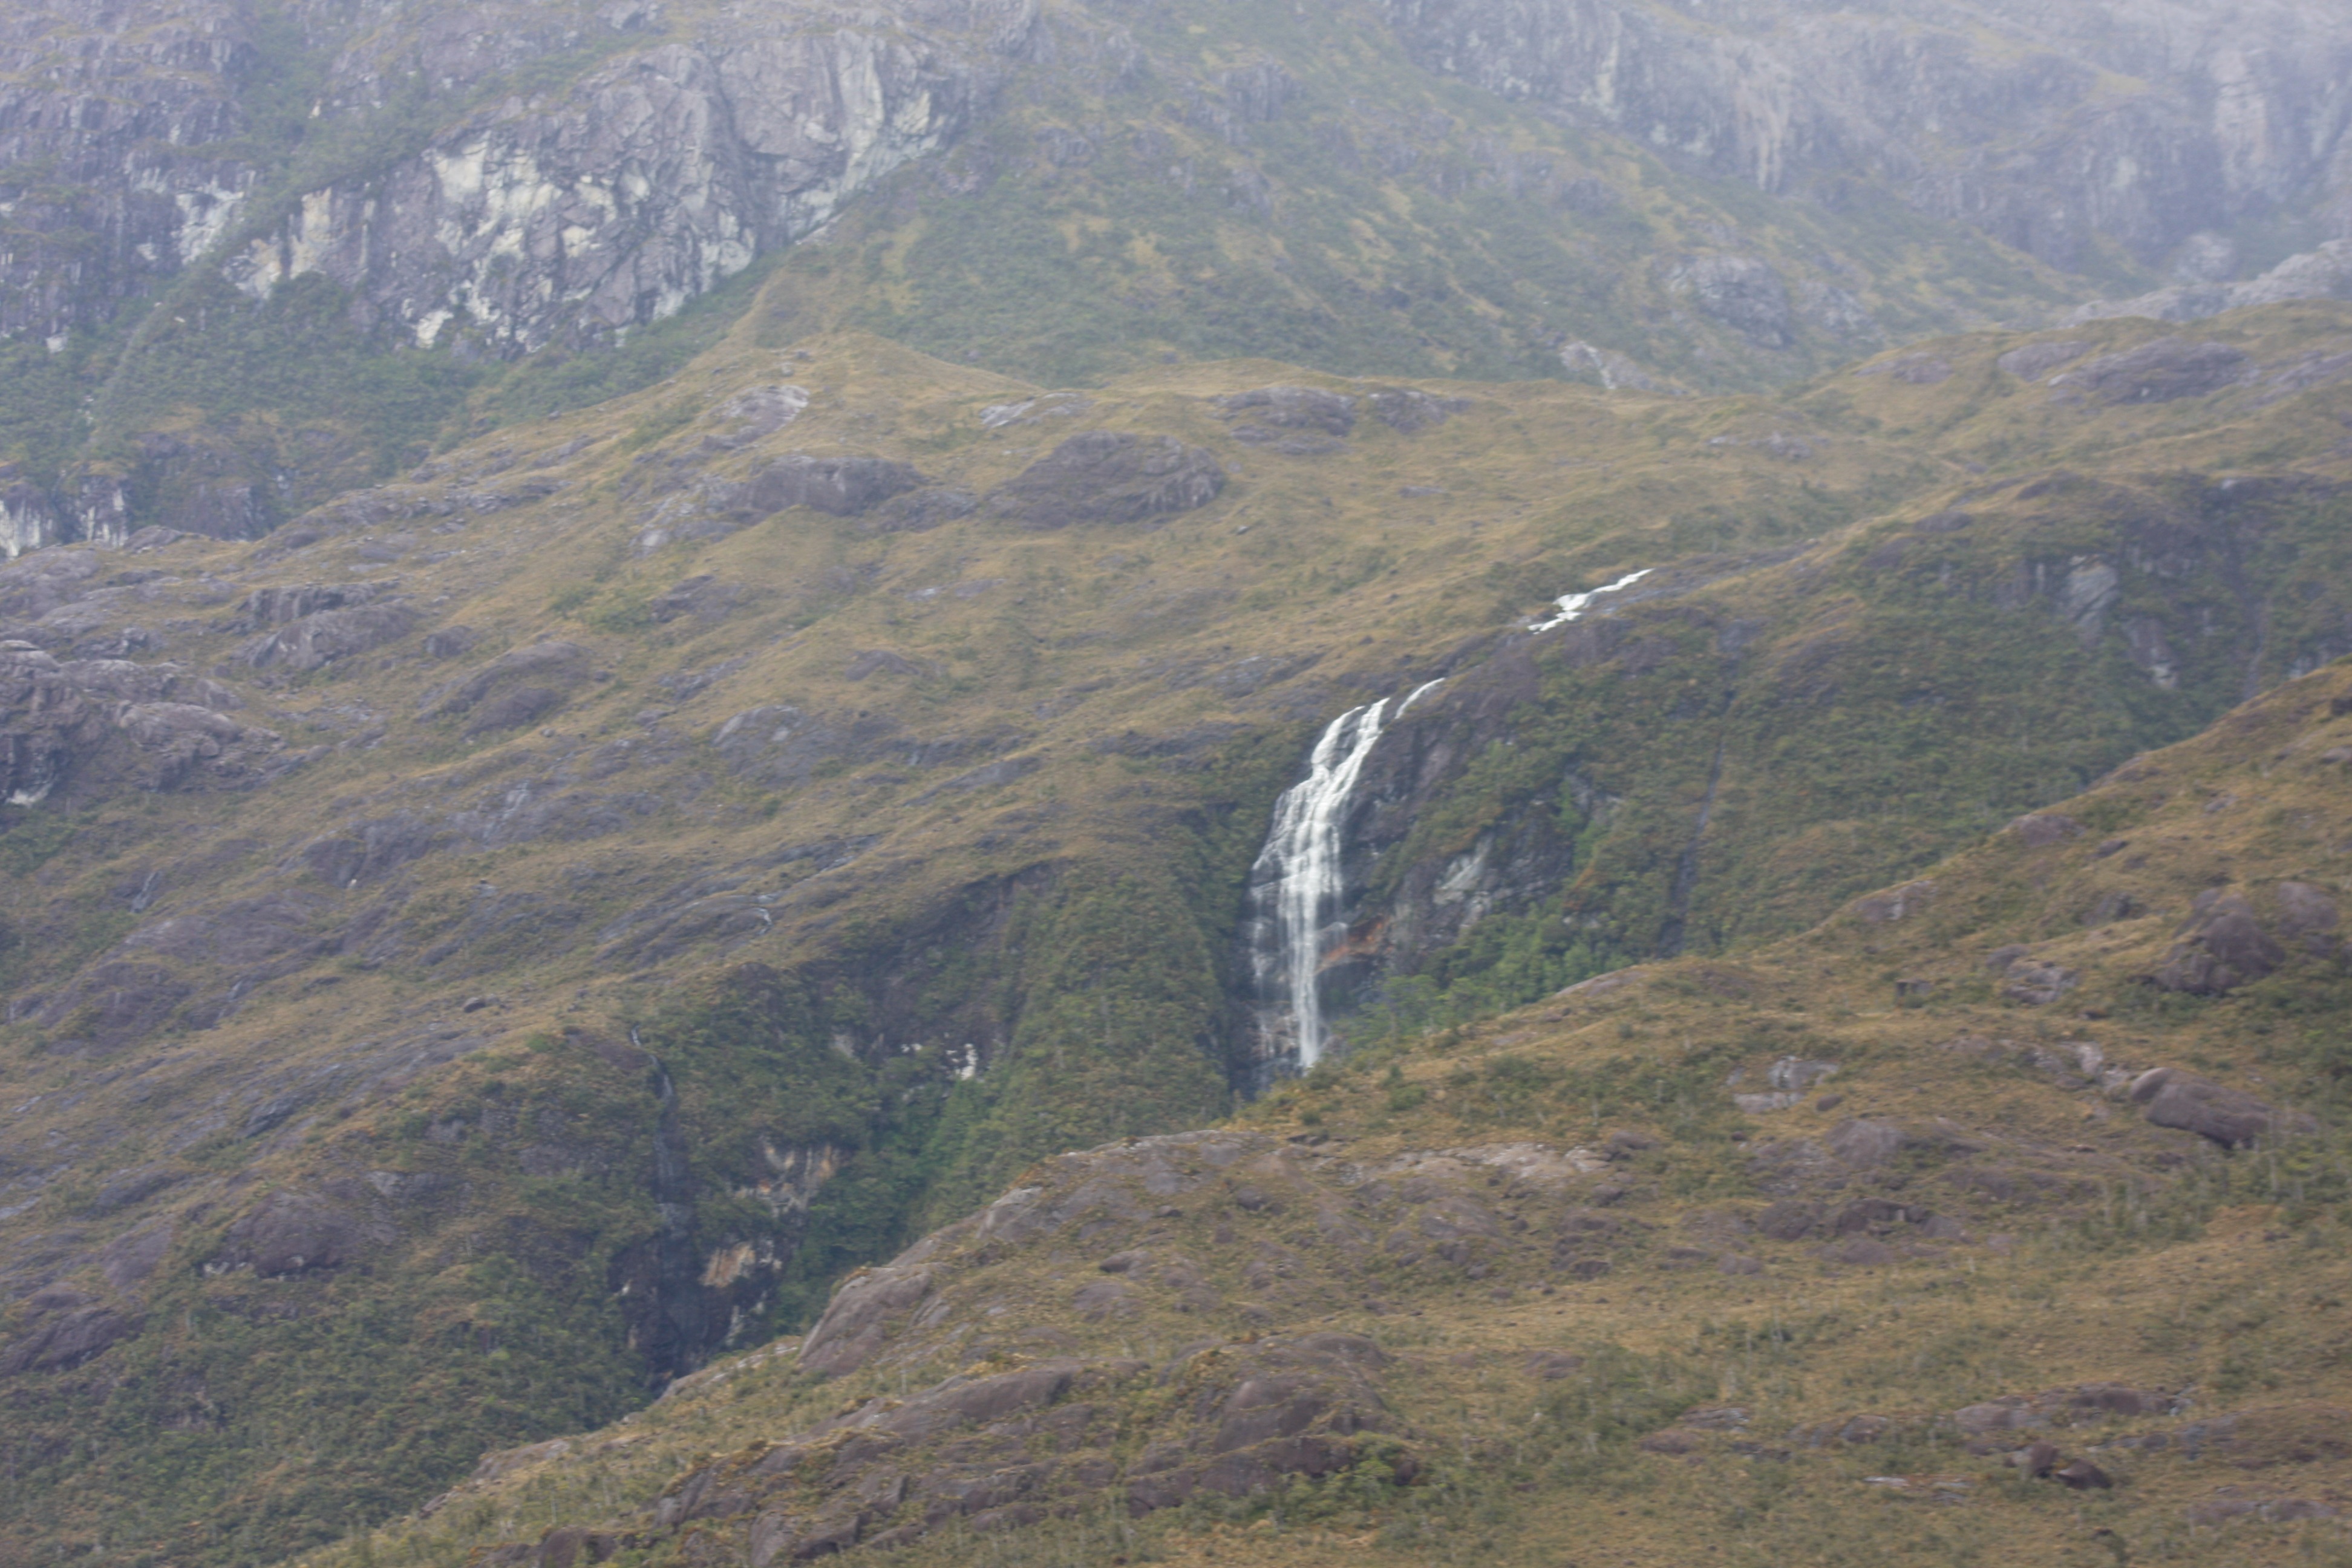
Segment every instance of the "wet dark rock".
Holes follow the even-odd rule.
[[[2313,1120],[2301,1112],[2280,1110],[2247,1093],[2169,1068],[2159,1068],[2135,1079],[2128,1092],[2132,1102],[2141,1105],[2147,1120],[2157,1125],[2191,1131],[2231,1148],[2247,1147],[2264,1138],[2302,1134],[2316,1129]]]
[[[33,1318],[0,1352],[0,1378],[37,1372],[69,1370],[90,1361],[113,1345],[138,1335],[144,1322],[142,1315],[110,1305],[60,1302],[52,1310]]]
[[[2077,1458],[2050,1472],[2050,1477],[2075,1490],[2107,1489],[2112,1489],[2113,1481],[2102,1468],[2087,1458]]]
[[[1097,430],[1072,437],[994,493],[988,501],[992,513],[1039,531],[1085,524],[1128,524],[1195,510],[1213,500],[1223,490],[1226,475],[1213,453],[1168,438]]]
[[[2150,979],[2162,990],[2196,994],[2219,994],[2273,973],[2285,961],[2286,952],[2266,931],[2252,904],[2242,896],[2210,888],[2195,898],[2189,918],[2177,933],[2179,940]]]
[[[205,1272],[215,1275],[249,1269],[258,1278],[274,1279],[333,1270],[355,1259],[370,1240],[360,1219],[338,1206],[304,1194],[276,1192],[230,1225],[219,1250],[204,1263]]]

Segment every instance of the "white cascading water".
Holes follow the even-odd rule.
[[[1301,1071],[1313,1068],[1324,1054],[1328,1038],[1318,985],[1321,963],[1344,898],[1342,832],[1348,805],[1365,765],[1385,728],[1443,681],[1429,681],[1401,700],[1387,700],[1344,713],[1326,729],[1313,750],[1307,777],[1281,795],[1270,834],[1252,872],[1253,898],[1260,909],[1252,960],[1259,995],[1273,1004],[1260,1007],[1260,1033],[1265,1040],[1289,1042],[1280,1054]]]
[[[1529,624],[1528,629],[1537,632],[1547,631],[1579,619],[1597,598],[1626,590],[1652,574],[1654,569],[1644,569],[1632,573],[1615,582],[1585,593],[1564,595],[1557,601],[1558,614],[1547,620]]]

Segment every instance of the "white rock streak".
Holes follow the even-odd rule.
[[[1289,1040],[1283,1055],[1300,1069],[1311,1068],[1323,1056],[1328,1038],[1318,985],[1323,958],[1344,896],[1343,831],[1349,799],[1383,728],[1443,681],[1430,681],[1400,700],[1388,700],[1345,712],[1325,730],[1312,753],[1307,776],[1280,797],[1267,841],[1253,868],[1252,884],[1261,912],[1252,957],[1258,994],[1273,1005],[1261,1008],[1261,1037],[1270,1041]]]
[[[1529,629],[1539,633],[1579,620],[1597,598],[1623,591],[1652,574],[1654,569],[1643,569],[1631,574],[1612,584],[1585,593],[1565,595],[1557,601],[1559,613],[1549,619],[1529,624]]]

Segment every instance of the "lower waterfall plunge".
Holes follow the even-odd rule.
[[[1251,896],[1254,908],[1252,958],[1261,1040],[1275,1047],[1268,1056],[1305,1071],[1322,1058],[1328,1038],[1318,985],[1323,957],[1345,899],[1342,832],[1356,783],[1386,726],[1443,681],[1429,681],[1401,700],[1387,700],[1344,713],[1326,729],[1312,752],[1307,776],[1280,796],[1268,838],[1251,872]]]

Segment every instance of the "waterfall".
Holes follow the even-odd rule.
[[[1615,582],[1585,593],[1564,595],[1557,601],[1558,614],[1547,620],[1529,624],[1528,629],[1538,633],[1578,620],[1597,598],[1625,590],[1652,574],[1655,569],[1642,569],[1627,575]]]
[[[1252,899],[1257,910],[1251,956],[1258,997],[1260,1038],[1287,1044],[1278,1054],[1303,1070],[1320,1060],[1328,1039],[1318,984],[1322,961],[1345,898],[1342,831],[1350,797],[1382,730],[1443,681],[1429,681],[1401,700],[1387,700],[1345,712],[1324,731],[1311,754],[1307,776],[1280,796],[1270,834],[1251,874]]]

